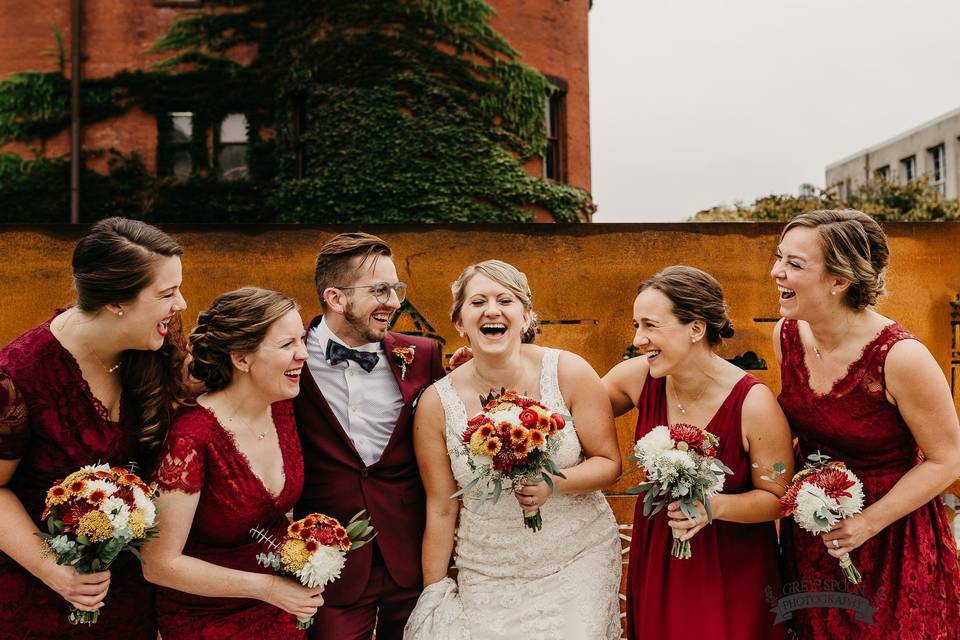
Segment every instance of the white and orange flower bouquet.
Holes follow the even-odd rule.
[[[279,572],[293,575],[307,588],[323,587],[339,578],[346,561],[346,554],[360,548],[375,537],[374,531],[368,519],[362,518],[365,512],[361,511],[354,516],[345,527],[336,519],[320,513],[313,513],[291,523],[288,527],[281,541],[277,542],[258,528],[251,532],[257,539],[267,544],[273,550],[265,554],[258,554],[257,561],[261,565]],[[313,618],[297,619],[297,629],[308,629],[313,622]]]
[[[537,482],[543,480],[553,492],[554,484],[550,476],[565,478],[551,458],[558,449],[565,422],[564,417],[551,411],[541,403],[512,391],[501,390],[501,394],[482,399],[485,403],[482,411],[469,420],[461,438],[462,443],[461,454],[466,455],[469,466],[478,475],[452,497],[469,496],[478,498],[480,507],[490,498],[495,504],[505,490],[514,491],[526,480]],[[525,526],[535,531],[542,529],[542,517],[538,509],[523,512]]]
[[[157,491],[142,481],[138,475],[124,468],[100,464],[86,466],[71,474],[48,490],[41,520],[46,521],[47,531],[36,534],[44,540],[45,551],[54,554],[57,564],[74,566],[79,573],[92,573],[106,570],[122,551],[129,551],[140,559],[139,550],[142,544],[157,534],[156,505]],[[68,621],[73,624],[95,624],[101,611],[82,611],[71,606]]]

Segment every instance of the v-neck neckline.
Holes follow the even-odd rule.
[[[111,420],[109,411],[103,401],[94,394],[76,358],[59,339],[52,329],[52,320],[60,316],[59,312],[54,318],[47,322],[45,327],[57,347],[65,355],[64,360],[72,370],[79,382],[81,389],[93,406],[95,411],[105,424],[116,427],[123,423],[124,413],[124,395],[122,383],[118,399],[117,420]]]
[[[271,408],[271,419],[277,434],[278,447],[280,451],[283,483],[279,491],[276,495],[268,488],[264,480],[254,469],[250,460],[240,447],[236,439],[235,434],[224,426],[215,412],[208,407],[197,402],[196,406],[200,408],[217,426],[226,436],[238,457],[242,459],[248,472],[256,481],[262,490],[270,499],[272,503],[278,504],[283,496],[288,486],[287,461],[284,448],[280,443],[281,431],[276,424],[276,412],[272,403]]]
[[[797,334],[797,339],[801,347],[801,359],[804,382],[814,399],[822,399],[833,395],[840,386],[847,381],[858,367],[870,348],[874,346],[891,327],[895,326],[896,322],[891,321],[881,327],[871,340],[864,344],[856,358],[848,364],[844,373],[838,378],[834,380],[826,391],[821,393],[812,387],[811,380],[811,374],[807,359],[807,350],[800,333],[800,324],[796,324]]]
[[[734,396],[734,393],[739,387],[752,374],[744,373],[731,388],[721,403],[717,408],[708,421],[703,427],[697,427],[714,435],[720,437],[711,428],[724,409]],[[664,408],[665,424],[678,424],[682,422],[670,422],[669,415],[670,400],[667,391],[667,379],[663,378],[663,391],[665,403]]]

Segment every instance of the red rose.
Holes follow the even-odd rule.
[[[551,421],[556,425],[556,430],[562,430],[565,426],[565,421],[562,416],[556,413],[552,413],[550,417]]]
[[[526,408],[520,413],[519,418],[522,425],[528,429],[533,428],[537,425],[539,418],[536,413],[528,408]]]

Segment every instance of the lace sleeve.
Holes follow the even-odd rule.
[[[22,458],[28,445],[30,433],[26,405],[24,400],[10,378],[0,371],[0,459],[9,460],[16,460]]]
[[[178,491],[189,494],[193,494],[199,492],[203,484],[205,465],[204,445],[192,434],[177,433],[175,424],[164,444],[154,476],[154,480],[161,491]]]

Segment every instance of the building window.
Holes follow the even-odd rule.
[[[235,180],[249,177],[248,159],[247,159],[249,136],[247,118],[243,113],[230,114],[221,122],[218,140],[217,161],[219,176],[225,180]]]
[[[567,182],[564,152],[564,100],[565,94],[562,90],[556,89],[545,97],[545,110],[547,145],[543,161],[543,176],[558,182]]]
[[[193,112],[172,112],[168,114],[166,124],[166,135],[160,138],[167,138],[161,146],[166,161],[161,163],[161,173],[179,178],[188,178],[196,172],[197,164],[195,157],[194,116]]]
[[[886,165],[879,168],[875,171],[875,175],[879,180],[886,181],[890,179],[890,165]]]
[[[929,162],[931,179],[931,184],[939,190],[941,195],[945,195],[945,178],[946,174],[945,159],[945,148],[943,143],[927,150]]]
[[[916,175],[916,157],[912,155],[906,158],[900,160],[901,176],[904,183],[908,183],[915,179]]]

